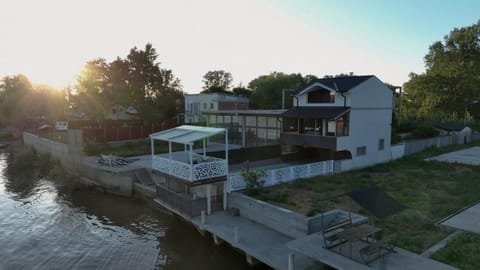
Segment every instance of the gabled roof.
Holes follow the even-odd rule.
[[[226,129],[222,128],[203,127],[197,126],[184,125],[167,130],[161,131],[156,133],[150,134],[150,138],[152,139],[185,144],[191,144],[196,141],[197,141],[219,134],[224,133]]]
[[[363,76],[350,76],[344,77],[328,78],[318,79],[313,81],[308,84],[297,89],[292,93],[295,95],[299,94],[308,89],[312,86],[316,84],[326,87],[328,89],[333,90],[339,92],[346,92],[360,84],[365,81],[376,76],[372,75],[365,75]]]
[[[460,124],[441,123],[435,123],[432,125],[436,128],[447,131],[461,131],[467,127],[469,127],[468,126]]]
[[[286,118],[292,118],[313,119],[317,119],[321,118],[330,119],[335,119],[339,117],[350,110],[350,107],[336,106],[329,107],[294,107],[285,112],[281,114],[281,117]]]

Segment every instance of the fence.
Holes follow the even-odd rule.
[[[179,212],[188,216],[193,217],[201,215],[201,211],[207,212],[207,198],[202,197],[194,198],[192,194],[178,193],[163,187],[159,185],[156,185],[156,192],[157,198]],[[223,210],[223,195],[217,195],[211,197],[211,210],[214,211]]]
[[[264,184],[264,186],[272,186],[280,183],[293,181],[302,178],[308,178],[316,176],[323,175],[332,174],[334,169],[334,163],[332,159],[331,160],[319,162],[287,167],[278,169],[274,169],[265,171],[265,175],[260,179]],[[246,187],[246,183],[243,177],[240,172],[238,173],[233,173],[228,175],[228,186],[229,192],[245,189]]]
[[[122,141],[138,139],[146,138],[152,133],[158,132],[164,130],[178,126],[172,124],[164,125],[157,125],[139,126],[117,127],[86,128],[82,128],[83,134],[83,139],[85,140],[104,141],[108,142],[117,141]]]

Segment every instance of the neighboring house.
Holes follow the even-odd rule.
[[[191,123],[204,121],[206,120],[201,113],[205,112],[212,112],[226,110],[248,110],[249,98],[245,97],[240,97],[235,95],[224,93],[206,93],[204,94],[191,94],[185,95],[185,123]]]
[[[138,112],[134,107],[130,106],[126,107],[122,105],[118,104],[114,104],[116,105],[113,105],[110,111],[106,116],[106,119],[113,120],[130,120],[137,119]]]
[[[465,144],[469,143],[471,141],[472,129],[466,125],[459,124],[441,123],[436,123],[432,125],[434,126],[433,127],[440,131],[440,135],[444,136],[447,135],[456,135],[457,137],[458,143],[462,142]]]
[[[313,158],[342,160],[340,170],[348,170],[367,166],[391,160],[390,142],[391,138],[392,104],[393,92],[381,81],[376,76],[358,76],[318,79],[294,91],[294,107],[282,114],[283,122],[283,129],[280,140],[283,146],[284,154],[299,154],[306,158]]]

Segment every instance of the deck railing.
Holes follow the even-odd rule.
[[[265,175],[260,179],[265,187],[270,186],[285,182],[288,182],[304,178],[314,177],[315,176],[333,174],[334,166],[333,160],[319,162],[299,165],[276,169],[268,170],[265,171]],[[246,183],[243,177],[240,172],[228,174],[228,186],[229,192],[233,191],[242,190],[246,188]]]
[[[152,165],[153,169],[157,170],[164,173],[169,174],[182,179],[190,181],[194,181],[218,177],[225,176],[228,174],[228,165],[226,160],[210,157],[205,161],[202,160],[200,155],[195,155],[195,156],[199,162],[191,166],[190,164],[158,156],[154,156]]]
[[[193,194],[178,193],[157,184],[156,189],[156,198],[181,213],[190,217],[193,217],[201,215],[201,211],[207,212],[207,198],[203,197],[193,197]],[[223,209],[223,196],[221,195],[211,196],[211,211],[218,211]]]

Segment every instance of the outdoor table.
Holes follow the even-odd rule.
[[[369,224],[361,224],[361,225],[346,229],[342,232],[340,234],[341,239],[348,242],[350,250],[349,249],[350,257],[352,257],[352,243],[356,241],[366,238],[368,242],[368,237],[374,236],[374,234],[382,230],[381,229],[381,228],[373,226]]]

